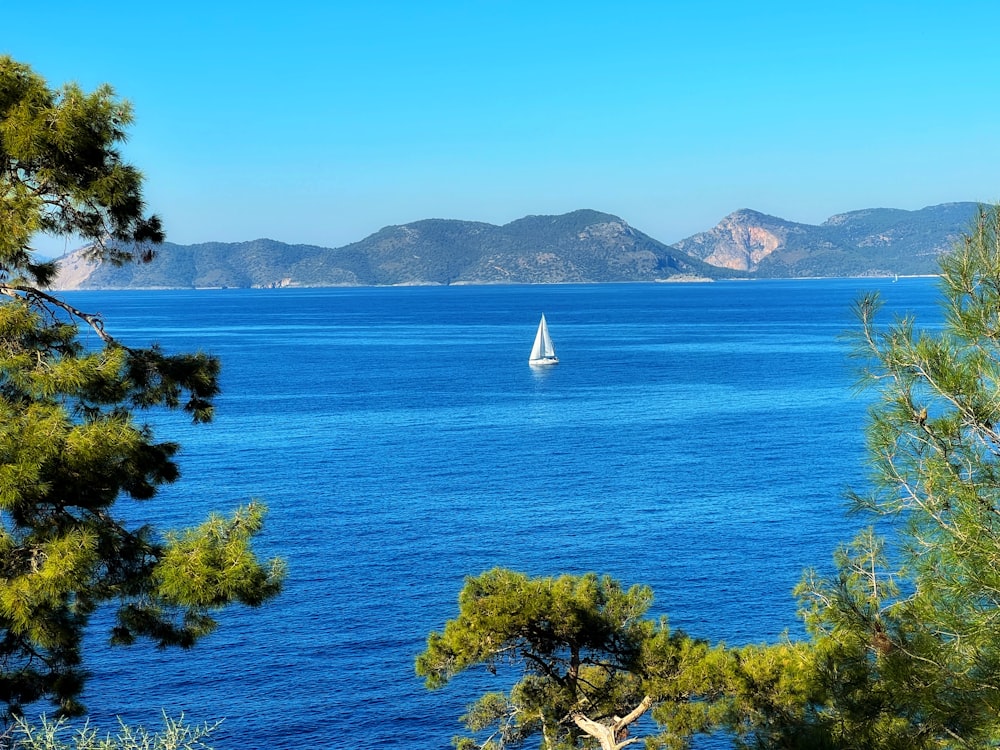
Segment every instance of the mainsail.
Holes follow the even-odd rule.
[[[546,320],[543,313],[541,317],[529,358],[529,364],[534,365],[541,365],[554,364],[558,362],[554,347],[548,331]]]

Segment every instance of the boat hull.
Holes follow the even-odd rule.
[[[554,365],[558,363],[559,361],[557,357],[545,357],[547,358],[531,359],[529,361],[529,366],[545,366]]]

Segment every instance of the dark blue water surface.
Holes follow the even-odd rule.
[[[854,375],[841,334],[854,326],[850,305],[865,290],[882,288],[889,312],[914,311],[922,322],[937,320],[936,285],[928,279],[621,285],[71,293],[69,300],[83,310],[104,313],[108,332],[133,345],[159,341],[168,352],[202,349],[222,358],[224,392],[213,424],[195,427],[176,415],[154,417],[158,437],[182,442],[182,479],[133,513],[167,526],[189,525],[258,497],[271,508],[259,552],[288,560],[286,592],[262,609],[224,612],[220,629],[191,652],[107,648],[95,627],[87,659],[94,674],[85,697],[94,719],[110,729],[114,715],[155,726],[162,710],[198,721],[226,718],[215,738],[219,749],[318,747],[445,748],[482,679],[461,679],[439,692],[427,692],[411,666],[428,633],[454,615],[463,577],[499,565],[537,574],[596,571],[654,587],[656,611],[692,634],[735,644],[802,634],[790,592],[806,566],[829,568],[832,550],[867,520],[844,515],[843,489],[865,484],[863,425],[868,396],[853,395]],[[528,354],[540,313],[545,312],[561,363],[541,373],[527,367]]]

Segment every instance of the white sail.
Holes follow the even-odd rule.
[[[529,358],[529,364],[538,365],[554,364],[558,362],[553,343],[550,337],[544,314],[541,317]]]

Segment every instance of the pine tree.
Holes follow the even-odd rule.
[[[653,599],[649,587],[634,586],[625,591],[616,580],[592,574],[537,578],[500,568],[467,579],[459,597],[459,616],[447,622],[443,631],[429,634],[427,649],[417,658],[416,669],[431,689],[441,688],[463,671],[478,667],[495,674],[504,664],[512,668],[517,679],[509,690],[486,692],[462,719],[470,733],[454,740],[461,750],[496,750],[526,746],[530,741],[545,749],[600,746],[603,750],[618,750],[644,741],[635,734],[638,720],[653,708],[665,731],[648,739],[658,747],[684,747],[689,736],[714,724],[713,686],[705,679],[713,654],[705,645],[644,616]]]
[[[876,324],[879,300],[874,294],[859,301],[859,353],[866,361],[865,382],[881,396],[871,413],[868,440],[874,471],[872,492],[853,496],[857,508],[892,524],[892,535],[883,539],[870,529],[837,554],[838,575],[830,579],[812,574],[799,587],[808,626],[826,655],[820,674],[827,687],[827,699],[819,714],[843,747],[896,748],[957,748],[994,746],[1000,739],[1000,208],[982,208],[976,226],[941,263],[945,321],[941,331],[920,331],[910,316],[884,327]]]
[[[152,500],[161,485],[177,480],[176,444],[158,440],[138,415],[152,408],[183,409],[197,422],[210,421],[218,388],[219,361],[205,353],[169,355],[157,348],[133,349],[108,334],[100,317],[79,310],[45,289],[57,267],[36,260],[30,243],[40,232],[82,238],[93,259],[113,263],[148,261],[164,237],[158,217],[145,214],[140,172],[123,161],[119,148],[133,119],[130,106],[105,85],[88,94],[71,84],[54,90],[27,66],[0,56],[0,294],[5,300],[0,306],[0,699],[8,716],[47,696],[64,716],[83,711],[78,699],[85,680],[81,649],[84,630],[97,606],[113,606],[116,615],[111,639],[122,645],[147,637],[160,646],[190,646],[214,628],[213,611],[235,602],[258,605],[278,594],[282,578],[282,562],[261,563],[250,545],[262,525],[265,508],[254,502],[228,518],[214,516],[195,529],[162,534],[147,524],[128,524],[115,509],[120,502]],[[101,346],[86,347],[80,327],[96,332]]]

